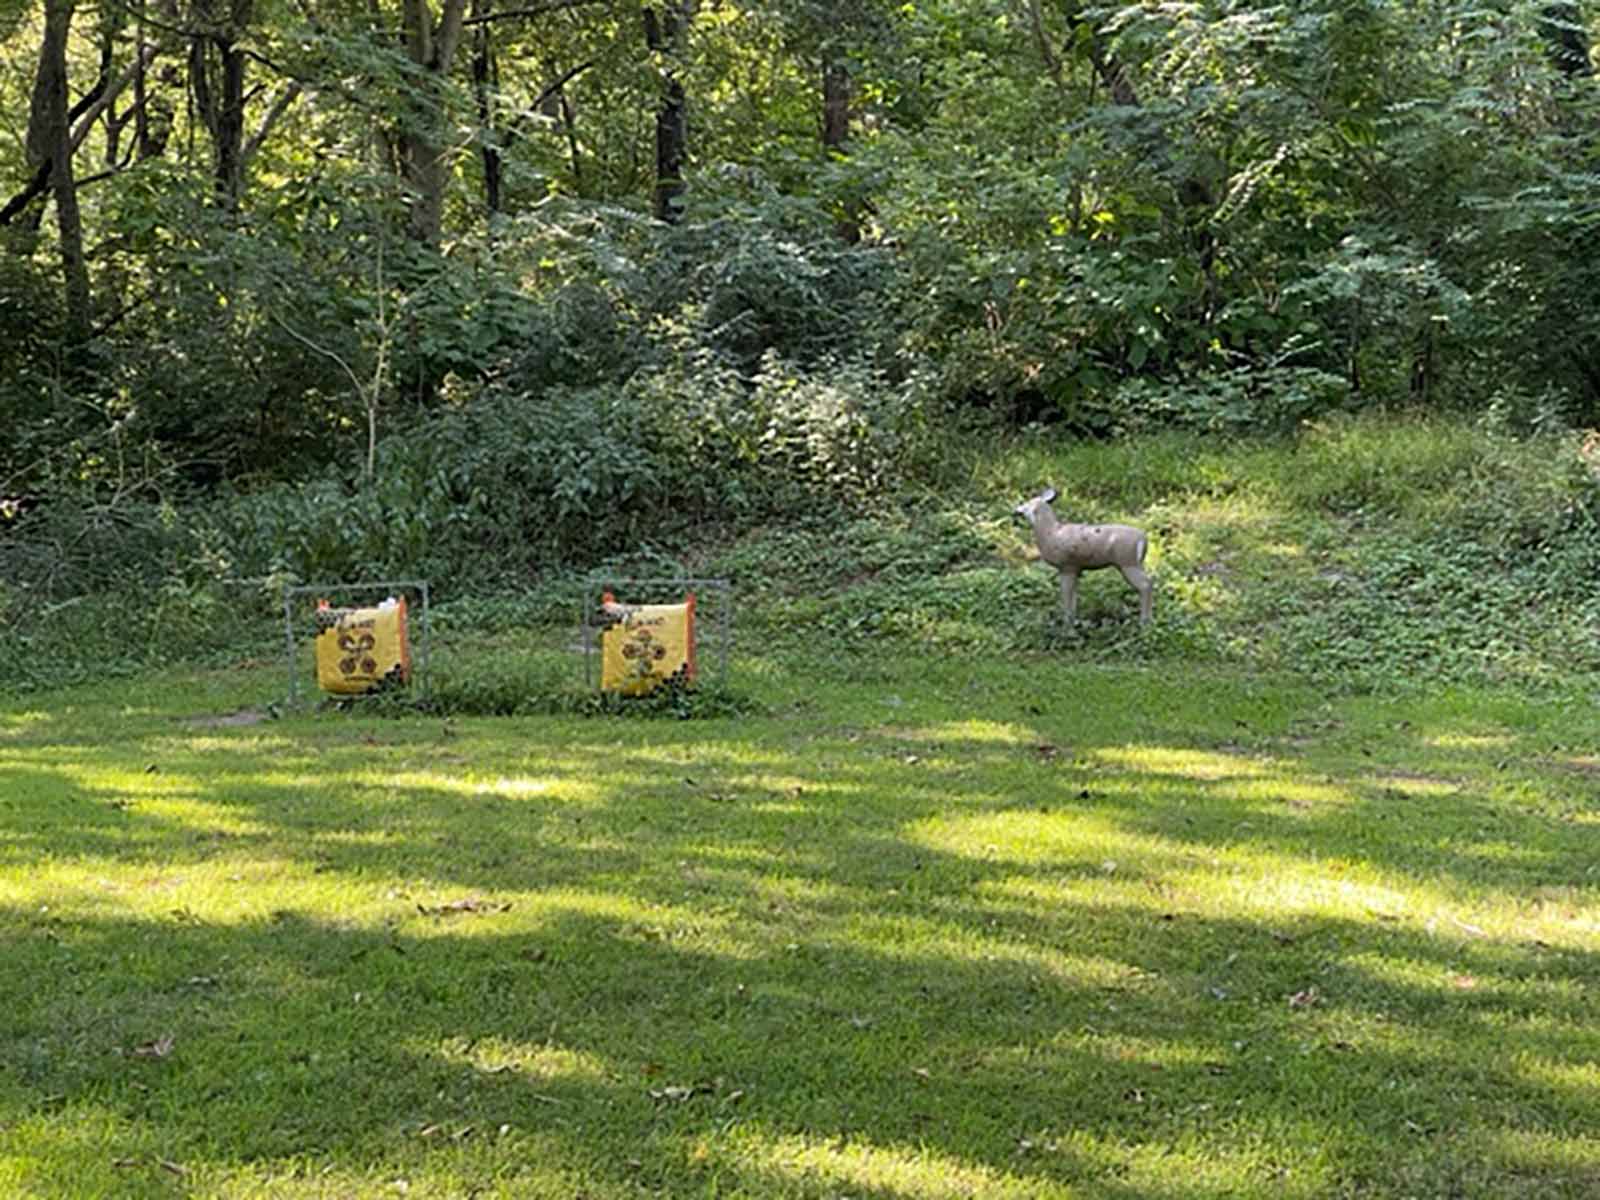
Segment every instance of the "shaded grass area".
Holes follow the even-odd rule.
[[[919,653],[914,640],[824,659],[779,642],[741,651],[732,685],[763,703],[761,714],[691,722],[306,714],[242,725],[231,716],[276,687],[276,672],[188,675],[41,696],[0,708],[0,1191],[27,1196],[640,1196],[858,1197],[1591,1196],[1600,1185],[1593,1112],[1600,1095],[1600,913],[1593,853],[1600,760],[1587,711],[1466,687],[1398,701],[1228,670],[1073,662],[1062,649],[982,657]],[[506,656],[492,639],[475,647],[483,663]]]

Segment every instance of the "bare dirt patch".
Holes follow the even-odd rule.
[[[192,727],[202,728],[249,727],[271,720],[271,714],[262,709],[248,708],[228,714],[197,717],[189,719],[186,724]]]

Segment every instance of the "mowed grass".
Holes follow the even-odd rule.
[[[1238,670],[1085,663],[1068,647],[1047,653],[790,655],[779,662],[742,648],[732,683],[766,705],[757,715],[689,721],[567,717],[483,718],[300,713],[248,725],[225,719],[281,687],[277,671],[168,675],[13,700],[0,712],[0,1195],[28,1197],[860,1197],[1586,1197],[1600,1194],[1600,803],[1600,754],[1591,708],[1462,688],[1386,700]]]

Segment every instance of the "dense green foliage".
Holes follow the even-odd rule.
[[[955,404],[1002,403],[1112,431],[1131,421],[1261,422],[1345,402],[1509,403],[1587,417],[1596,411],[1594,88],[1583,9],[1527,4],[1492,11],[1456,3],[1244,9],[1226,4],[1088,9],[1031,0],[914,4],[704,3],[665,59],[639,33],[658,6],[619,3],[523,10],[452,0],[397,9],[178,6],[162,20],[105,0],[71,10],[62,62],[73,171],[34,189],[51,130],[39,92],[52,61],[42,12],[17,4],[4,19],[0,102],[19,117],[0,149],[0,417],[10,432],[0,471],[8,492],[110,480],[111,445],[137,444],[158,478],[254,481],[361,463],[361,434],[373,409],[385,430],[500,381],[533,405],[553,383],[619,384],[654,364],[639,342],[667,324],[736,371],[771,353],[812,368],[845,352]],[[678,222],[650,228],[652,120],[669,75],[694,112]],[[829,97],[811,82],[822,63],[848,83],[832,139],[815,135]],[[52,209],[65,187],[81,211],[73,234]]]
[[[0,109],[16,115],[0,140],[0,618],[24,644],[116,595],[143,621],[200,625],[287,580],[405,575],[441,580],[443,600],[509,589],[551,590],[605,561],[741,554],[740,530],[898,513],[925,492],[962,496],[967,443],[1020,436],[1044,447],[1177,433],[1206,440],[1269,433],[1317,447],[1348,411],[1447,413],[1472,431],[1437,478],[1450,489],[1497,475],[1488,460],[1600,420],[1594,83],[1584,9],[1550,4],[1243,8],[1225,3],[1085,9],[1041,0],[589,4],[496,8],[485,0],[371,6],[178,4],[159,18],[140,6],[49,1],[0,8]],[[1502,604],[1478,562],[1515,595],[1541,548],[1567,577],[1588,565],[1588,477],[1564,448],[1538,517],[1504,516],[1505,494],[1467,489],[1484,524],[1396,543],[1394,587],[1414,552],[1471,604]],[[1252,494],[1306,515],[1355,523],[1434,491],[1425,469],[1327,464],[1290,475],[1293,487],[1348,471],[1371,498]],[[969,548],[938,557],[933,611],[1013,601],[1015,581]],[[910,621],[899,598],[867,599],[867,587],[818,620],[851,631]],[[1189,476],[1118,506],[1157,519],[1180,512],[1200,485]],[[82,629],[86,661],[124,660],[128,645]],[[1270,626],[1289,658],[1305,655],[1290,605]],[[1324,635],[1319,660],[1348,654]]]

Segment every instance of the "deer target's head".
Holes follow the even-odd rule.
[[[1054,487],[1047,486],[1039,493],[1016,507],[1013,511],[1013,515],[1026,521],[1031,525],[1035,524],[1039,510],[1047,506],[1056,498],[1058,493]]]

